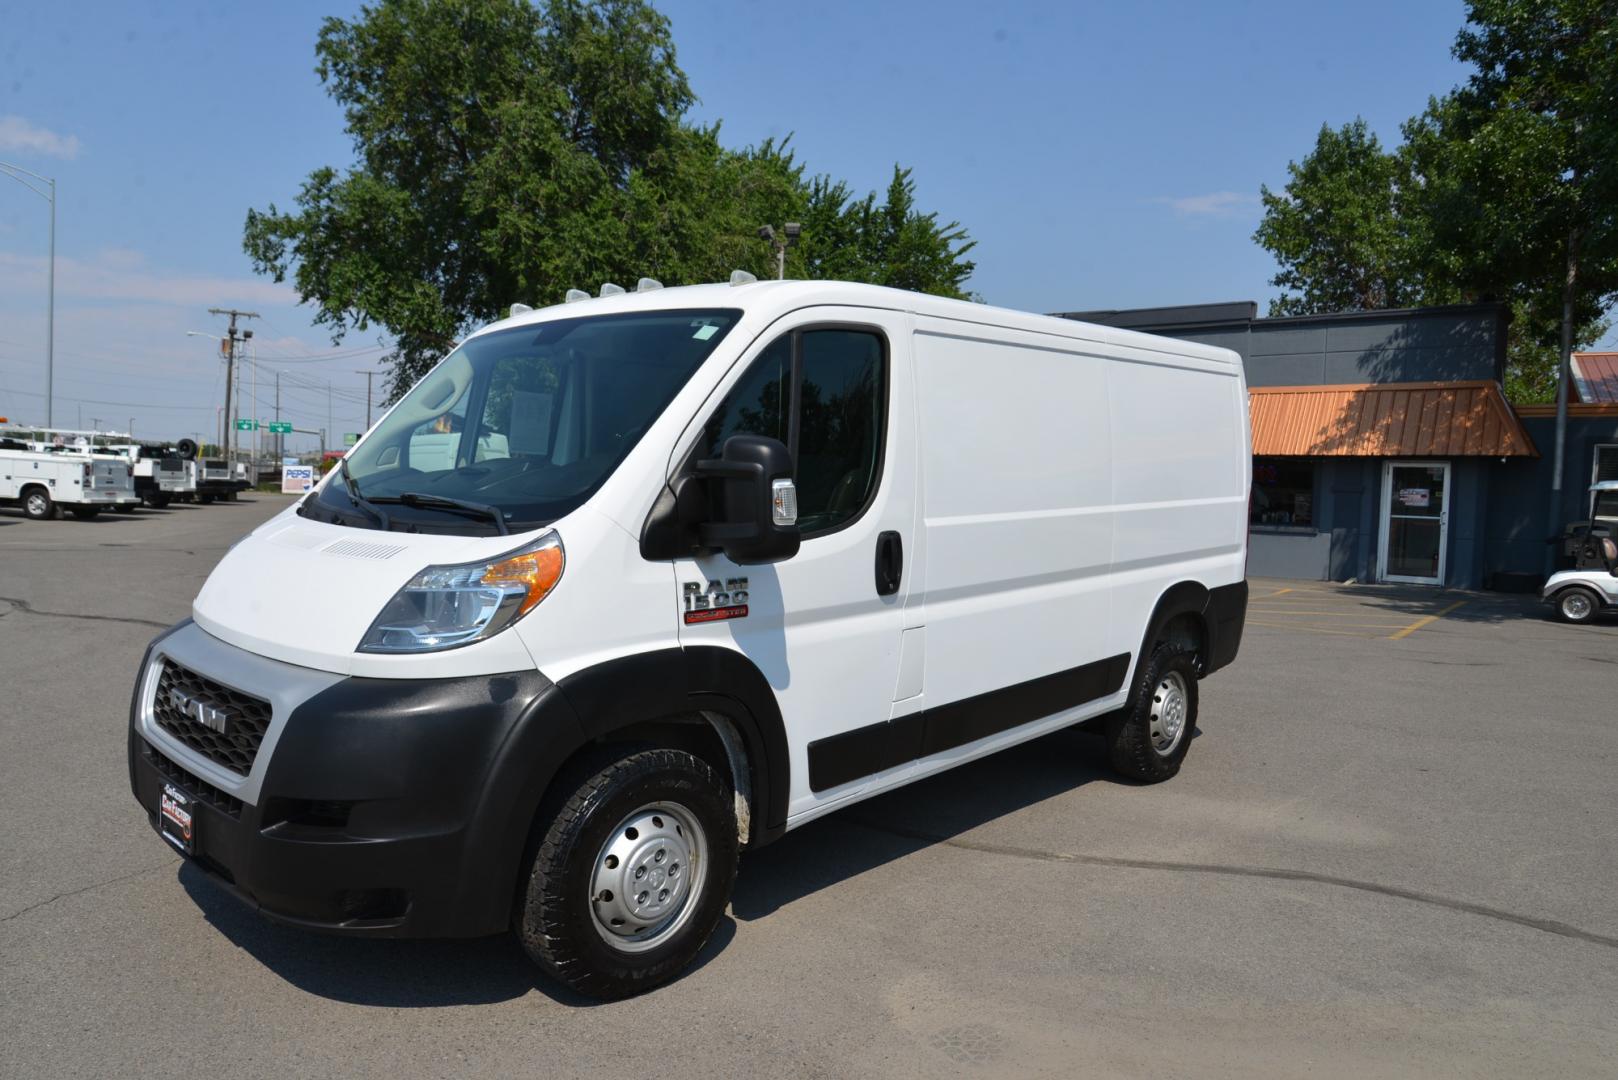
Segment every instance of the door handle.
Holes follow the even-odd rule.
[[[876,591],[879,596],[892,595],[898,591],[901,583],[903,564],[902,542],[900,534],[895,531],[885,531],[880,534],[877,541],[875,565],[875,575]]]

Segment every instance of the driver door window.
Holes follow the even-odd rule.
[[[792,450],[799,501],[799,523],[805,540],[838,529],[857,518],[874,495],[880,474],[886,409],[887,357],[884,338],[874,331],[838,328],[797,330],[773,342],[755,359],[706,424],[703,444],[706,457],[718,457],[725,440],[736,434],[756,434],[778,439]]]

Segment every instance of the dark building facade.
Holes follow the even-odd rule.
[[[1250,513],[1250,574],[1323,580],[1392,581],[1459,587],[1523,585],[1543,574],[1548,553],[1551,425],[1542,408],[1512,409],[1501,389],[1507,314],[1496,304],[1260,319],[1253,301],[1184,307],[1066,313],[1066,317],[1218,345],[1241,355],[1249,384],[1253,433],[1254,495]],[[1579,405],[1569,426],[1561,521],[1585,517],[1588,486],[1607,460],[1618,479],[1618,407]]]

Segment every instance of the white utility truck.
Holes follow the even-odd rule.
[[[163,839],[265,915],[299,925],[368,935],[475,936],[510,929],[552,975],[590,996],[619,998],[667,982],[692,960],[725,910],[742,848],[756,848],[828,812],[1072,724],[1093,724],[1116,771],[1148,783],[1175,775],[1193,744],[1200,681],[1235,658],[1244,624],[1250,454],[1245,384],[1238,356],[1219,348],[860,284],[754,281],[739,273],[731,285],[636,289],[518,314],[471,335],[392,408],[312,493],[241,540],[212,571],[186,620],[154,639],[139,669],[128,734],[132,789]]]
[[[34,449],[16,439],[0,439],[0,505],[20,505],[27,517],[39,520],[54,518],[59,507],[78,518],[90,519],[104,510],[132,508],[139,502],[134,493],[127,462],[114,455],[92,453],[83,448]]]
[[[197,448],[191,440],[183,439],[174,447],[127,442],[109,444],[106,449],[121,454],[130,462],[135,492],[145,506],[161,509],[176,501],[186,501],[196,493],[195,468],[193,462]]]

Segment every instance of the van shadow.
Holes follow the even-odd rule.
[[[1100,735],[1081,728],[1067,728],[908,785],[824,817],[743,858],[731,908],[737,919],[749,922],[767,917],[782,907],[991,822],[1093,782],[1124,783],[1107,769]]]
[[[181,864],[177,879],[212,927],[267,969],[304,992],[342,1003],[387,1008],[437,1008],[498,1003],[538,991],[562,1006],[585,1008],[601,1005],[548,978],[526,955],[513,934],[502,934],[476,939],[421,940],[349,937],[284,926],[264,918],[227,891],[191,862]],[[726,915],[683,978],[701,969],[725,948],[735,936],[735,922]]]
[[[730,911],[681,980],[710,963],[736,936],[736,921],[763,920],[784,906],[987,823],[1100,779],[1108,779],[1099,738],[1078,729],[1066,729],[891,792],[796,830],[764,849],[743,857]],[[327,935],[277,924],[257,914],[189,861],[180,866],[177,879],[213,928],[276,975],[307,993],[345,1003],[390,1008],[434,1008],[497,1003],[538,991],[562,1006],[585,1008],[599,1005],[549,979],[528,959],[512,934],[477,939],[424,941]]]

